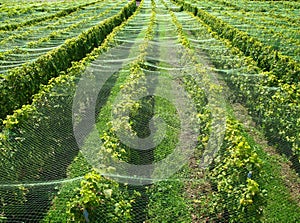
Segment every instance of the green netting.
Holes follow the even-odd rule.
[[[0,41],[1,56],[0,65],[0,73],[5,73],[10,69],[24,64],[24,60],[28,62],[34,61],[40,56],[60,46],[68,39],[75,37],[106,19],[115,15],[122,9],[128,1],[124,0],[117,3],[110,1],[99,2],[85,7],[67,15],[50,21],[46,20],[33,25],[35,27],[21,27],[13,32],[9,31],[2,33],[2,41]]]
[[[221,1],[217,0],[213,1],[192,1],[194,0],[188,2],[190,2],[202,9],[209,11],[213,15],[221,19],[231,25],[241,30],[246,32],[253,37],[258,38],[261,42],[271,46],[276,50],[283,52],[284,54],[292,57],[299,62],[299,34],[298,30],[299,22],[299,4],[295,2],[293,7],[282,6],[282,2],[275,3],[263,1]]]
[[[18,23],[23,22],[29,19],[34,12],[35,17],[42,17],[49,16],[49,14],[54,14],[60,11],[60,10],[67,9],[71,6],[81,5],[83,3],[92,2],[94,1],[24,1],[20,1],[2,1],[0,10],[1,14],[1,21],[3,25],[14,23]]]
[[[5,119],[1,127],[0,158],[0,222],[167,222],[296,222],[300,218],[299,200],[282,179],[282,161],[266,143],[275,144],[280,140],[280,134],[284,134],[295,137],[294,141],[284,141],[287,149],[283,151],[288,158],[293,157],[296,171],[298,158],[291,150],[299,145],[299,139],[291,126],[294,121],[299,122],[299,106],[292,104],[286,89],[280,84],[273,86],[268,85],[268,73],[259,68],[256,62],[231,45],[230,41],[220,38],[201,20],[168,0],[143,0],[134,15],[110,34],[102,45],[80,62],[76,62],[66,73],[52,80],[35,95],[33,103],[24,107]],[[55,44],[95,23],[91,18],[90,23],[47,43]],[[114,4],[110,1],[102,1],[113,15],[124,5],[125,1]],[[101,11],[95,5],[82,14],[88,20]],[[290,172],[288,178],[295,181],[293,185],[299,186],[299,177],[291,170],[283,169]],[[265,132],[267,138],[261,135],[260,125],[273,126],[272,130]],[[32,49],[33,54],[45,53],[41,47]],[[21,56],[18,61],[26,61],[34,58]],[[279,106],[278,98],[272,95],[286,97]],[[3,61],[14,65],[12,56]],[[278,134],[278,128],[285,132]],[[257,106],[253,106],[253,101],[257,101]],[[275,110],[277,115],[270,116]]]

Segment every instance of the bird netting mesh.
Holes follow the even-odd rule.
[[[253,100],[261,101],[266,100],[274,94],[284,94],[279,87],[266,84],[266,72],[247,56],[213,33],[209,26],[174,2],[167,0],[143,0],[132,16],[109,35],[102,45],[81,61],[74,64],[67,72],[52,80],[35,95],[32,104],[24,106],[6,119],[2,128],[0,149],[0,198],[0,222],[259,222],[266,206],[267,193],[277,193],[276,189],[267,191],[266,181],[271,183],[275,175],[270,175],[268,171],[273,161],[263,161],[268,156],[262,149],[262,142],[257,143],[248,132],[248,126],[255,128],[254,122],[264,125],[270,125],[270,120],[266,121],[264,110],[273,111],[275,98],[250,111],[252,118],[236,103],[242,101],[249,106]],[[19,66],[23,61],[34,60],[42,52],[62,44],[64,40],[78,35],[84,30],[96,24],[109,14],[115,14],[129,1],[104,1],[99,4],[88,6],[52,23],[48,20],[20,30],[0,33],[3,38],[1,42],[1,72],[6,72],[9,63]],[[284,102],[280,109],[287,108],[290,116],[299,117],[299,105],[294,107]],[[295,221],[299,216],[297,204],[289,204],[284,209],[295,213],[289,218]],[[21,50],[22,57],[16,60],[15,50]],[[271,124],[275,126],[280,117],[275,117]],[[293,141],[294,145],[299,145],[299,138]],[[247,92],[250,96],[246,97],[240,92]],[[294,121],[287,116],[286,123]],[[55,34],[51,27],[56,27]]]

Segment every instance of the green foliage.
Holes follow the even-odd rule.
[[[201,205],[209,208],[202,213],[210,216],[210,220],[234,222],[257,222],[261,220],[262,210],[265,203],[265,192],[260,184],[261,170],[263,164],[257,153],[256,149],[248,140],[239,124],[229,118],[227,125],[226,136],[218,157],[211,167],[209,178],[215,190]],[[50,120],[38,113],[37,107],[47,109],[57,105],[58,112],[67,101],[67,95],[74,90],[75,76],[83,70],[88,61],[92,60],[100,53],[106,50],[115,35],[114,30],[104,41],[103,47],[98,48],[81,62],[73,62],[73,66],[69,70],[69,75],[63,75],[52,80],[49,85],[43,87],[39,94],[35,96],[32,105],[25,106],[18,110],[4,121],[5,126],[0,143],[1,151],[1,167],[4,171],[4,176],[15,181],[34,178],[39,179],[43,178],[44,171],[52,168],[53,162],[64,156],[63,149],[70,139],[68,134],[60,136],[63,140],[54,141],[58,138],[54,131],[43,139],[48,142],[49,137],[57,147],[53,148],[47,144],[43,150],[35,146],[29,147],[25,154],[30,158],[35,156],[43,158],[31,166],[29,161],[16,162],[13,166],[9,160],[17,160],[20,152],[4,144],[14,138],[22,129],[22,123],[32,120],[36,129],[50,133],[46,126],[56,126],[60,130],[68,120],[61,120],[61,117],[55,117]],[[88,220],[92,222],[133,222],[135,218],[133,213],[136,201],[141,195],[135,191],[131,195],[128,188],[104,177],[93,171],[86,174],[80,183],[67,183],[53,200],[53,205],[44,222],[51,222],[54,218],[58,222],[84,222]],[[145,118],[149,121],[153,115],[154,99],[147,98],[137,102],[132,100],[132,95],[147,91],[144,85],[145,75],[143,71],[145,57],[148,51],[149,43],[153,38],[156,19],[155,2],[152,1],[152,14],[143,43],[140,47],[140,55],[130,66],[128,77],[119,87],[120,92],[125,95],[119,106],[112,108],[120,111],[130,110],[130,115],[121,119],[116,119],[114,125],[110,122],[103,126],[100,136],[104,143],[101,150],[105,153],[104,157],[110,157],[127,161],[131,159],[135,163],[141,163],[141,157],[132,151],[124,149],[115,134],[116,128],[132,130],[134,134],[144,137],[149,134],[148,129],[141,127],[140,122]],[[146,222],[192,222],[191,213],[184,197],[185,188],[183,182],[167,181],[150,186],[147,191],[147,208],[148,214]],[[287,126],[284,121],[290,115],[295,115],[297,111],[294,106],[298,100],[297,85],[283,84],[279,86],[289,95],[284,99],[280,93],[275,94],[272,98],[276,103],[270,105],[269,114],[270,120],[273,112],[277,108],[276,117],[279,121],[278,127],[269,131],[286,137],[291,136],[293,131],[297,132],[294,126],[281,132],[276,132],[283,126]],[[208,103],[203,90],[199,86],[198,80],[186,76],[180,80],[185,86],[195,103],[198,113],[198,122],[201,127],[198,146],[199,150],[203,149],[208,140],[210,120],[210,113],[205,107]],[[114,28],[114,24],[108,22],[93,28],[81,42],[66,42],[70,47],[64,56],[71,57],[81,50],[91,49],[95,46],[93,40],[102,41],[105,36],[98,36],[99,30],[107,33]],[[176,26],[179,41],[191,55],[191,61],[196,62],[190,44],[176,15],[170,10],[173,22]],[[91,170],[83,157],[77,157],[69,170],[70,177],[78,177]],[[241,77],[230,77],[233,85],[244,93],[243,97],[250,99],[252,106],[256,98],[250,88],[245,85],[247,78]],[[293,108],[291,113],[283,111],[283,107],[275,106],[284,102],[287,97]],[[197,66],[201,80],[207,87],[213,89],[217,87],[205,79],[201,67]],[[265,58],[258,61],[262,67],[268,67],[268,55],[262,54],[259,49],[256,56]],[[131,12],[128,6],[122,14],[114,19],[120,24]],[[198,9],[185,2],[182,6],[194,14],[199,14]],[[21,194],[16,194],[17,198],[21,202],[26,199],[26,188],[19,188]],[[163,155],[175,141],[167,144],[168,148],[156,149],[157,158]],[[47,68],[60,70],[51,62],[52,58],[47,58]],[[297,147],[300,139],[293,136],[287,139]],[[160,100],[160,106],[165,105],[165,109],[169,111],[175,108]],[[228,67],[235,66],[227,61],[219,60],[220,65],[224,62]],[[259,111],[265,105],[259,104],[253,110]],[[177,116],[168,117],[176,125]],[[26,139],[16,138],[17,142],[25,143]],[[34,70],[28,65],[29,74],[28,79]],[[103,112],[104,116],[110,115],[108,109]],[[2,192],[5,201],[8,191]],[[300,120],[296,119],[296,127],[300,125]],[[229,35],[237,35],[233,32],[227,30]],[[231,48],[232,52],[239,52],[236,48]],[[141,84],[142,88],[136,89],[137,84]],[[45,126],[38,126],[42,120]],[[77,59],[76,55],[71,60]],[[44,160],[53,161],[48,163]],[[257,45],[257,49],[262,47]],[[266,94],[266,98],[271,94]],[[64,201],[59,200],[63,197]],[[146,113],[147,117],[142,115]]]
[[[202,211],[204,215],[210,213],[210,219],[225,219],[230,222],[259,222],[262,214],[262,209],[265,203],[264,193],[255,180],[255,178],[259,178],[261,170],[261,160],[258,156],[253,147],[249,144],[244,136],[241,128],[238,124],[231,120],[228,120],[226,127],[226,135],[220,152],[218,156],[215,160],[210,172],[209,177],[216,191],[211,194],[210,202],[205,201],[204,207],[207,209]],[[189,93],[191,94],[197,106],[199,103],[199,108],[204,106],[206,102],[205,97],[203,97],[203,90],[197,88],[197,82],[190,78],[184,77],[184,83]],[[205,120],[204,127],[199,138],[202,142],[205,145],[209,127],[207,126],[209,114],[208,112],[200,108],[198,117],[201,121]],[[205,85],[210,86],[210,89],[215,89],[214,84],[205,79],[205,75],[202,75],[201,80],[205,82]],[[248,173],[254,174],[254,178],[247,178]],[[184,41],[184,34],[181,34],[182,38],[181,42]],[[176,20],[173,16],[175,23],[176,25]],[[201,74],[201,68],[198,72]]]
[[[31,63],[27,63],[20,67],[9,70],[7,74],[1,78],[0,93],[1,97],[0,104],[0,118],[4,118],[8,114],[12,113],[16,109],[25,104],[29,103],[33,94],[37,93],[41,84],[46,84],[51,78],[59,76],[62,71],[66,71],[72,64],[72,62],[81,60],[83,58],[95,48],[99,46],[104,41],[105,37],[111,33],[114,27],[118,26],[134,12],[135,8],[134,1],[131,1],[116,15],[107,19],[81,34],[77,37],[66,40],[63,45],[55,49],[40,57],[35,61]]]
[[[225,140],[216,158],[210,168],[207,178],[210,182],[212,189],[209,193],[199,194],[198,199],[193,201],[199,205],[199,215],[203,219],[208,219],[214,222],[261,222],[261,221],[266,203],[266,192],[264,182],[260,179],[262,176],[262,161],[253,145],[244,134],[241,126],[235,121],[228,119],[227,124]],[[261,186],[258,182],[262,183]]]
[[[78,152],[78,149],[73,134],[71,111],[72,100],[75,87],[76,76],[82,73],[85,64],[107,48],[108,43],[106,40],[103,45],[96,50],[79,63],[74,63],[74,66],[69,70],[68,75],[63,75],[63,71],[59,73],[60,76],[51,80],[47,85],[42,86],[38,94],[34,95],[33,104],[24,106],[17,110],[3,121],[2,131],[0,135],[0,157],[1,161],[0,165],[3,183],[10,183],[56,179],[64,176],[67,166]],[[84,43],[90,50],[93,43],[88,40],[96,41],[97,45],[104,37],[100,30],[106,30],[107,34],[113,29],[112,23],[116,22],[115,25],[122,22],[120,18],[121,14],[131,15],[136,7],[132,0],[118,15],[93,28],[83,35],[77,40],[69,40],[60,48],[52,52],[37,60],[33,65],[24,65],[23,68],[13,70],[10,77],[8,74],[5,80],[10,80],[13,86],[5,85],[2,81],[0,89],[7,93],[14,90],[18,97],[9,96],[0,99],[11,101],[7,104],[2,101],[4,107],[8,110],[18,104],[18,101],[26,101],[33,92],[37,91],[40,83],[48,83],[48,79],[52,77],[49,73],[57,68],[53,63],[53,60],[58,60],[61,66],[68,60],[71,62],[77,54],[86,55],[82,52]],[[27,193],[22,193],[16,189],[11,190],[6,188],[0,190],[1,196],[1,209],[4,215],[13,213],[19,215],[14,205],[26,202]],[[45,196],[39,196],[39,199],[50,199],[46,193]],[[17,194],[16,197],[12,197],[11,191]],[[29,189],[29,193],[35,193],[34,190]],[[35,72],[40,78],[34,77]],[[24,89],[24,94],[18,93]],[[5,114],[7,110],[0,110]],[[41,149],[41,142],[43,142],[43,148]],[[57,114],[64,114],[63,117]]]
[[[86,221],[86,217],[83,215],[86,210],[88,214],[88,218],[90,222],[129,222],[133,219],[132,209],[132,205],[140,194],[135,192],[131,198],[128,193],[128,192],[120,187],[119,184],[111,180],[106,179],[95,172],[91,172],[86,175],[81,183],[80,188],[75,189],[76,191],[75,195],[67,205],[68,222],[82,222]]]
[[[218,158],[216,159],[215,164],[210,174],[211,176],[211,180],[216,186],[217,192],[213,194],[213,206],[215,213],[222,213],[223,217],[227,217],[229,222],[259,222],[262,215],[262,209],[265,200],[264,195],[265,191],[262,190],[255,179],[259,179],[260,175],[262,162],[255,150],[255,148],[251,147],[247,140],[243,135],[242,131],[238,124],[228,119],[225,139]],[[229,216],[223,216],[227,214]]]
[[[125,130],[129,132],[133,135],[137,135],[137,131],[135,131],[133,121],[134,117],[138,118],[138,112],[141,107],[141,102],[133,100],[135,95],[142,94],[147,91],[145,84],[145,74],[142,69],[142,65],[145,59],[149,42],[153,37],[154,34],[153,29],[155,22],[155,12],[153,9],[150,21],[150,23],[147,29],[144,38],[144,42],[139,47],[139,55],[129,66],[130,73],[125,71],[127,75],[124,81],[117,90],[122,95],[122,99],[119,101],[117,106],[103,108],[104,113],[100,114],[102,126],[105,126],[103,130],[100,134],[100,138],[103,140],[103,144],[100,149],[103,157],[110,157],[124,161],[139,162],[140,156],[134,149],[128,148],[120,142],[120,141],[116,136],[116,132]],[[129,110],[128,114],[121,117],[117,117],[111,121],[107,119],[111,114],[104,109],[111,109],[112,113],[117,114],[121,114]],[[101,160],[105,163],[109,163],[109,160]],[[105,124],[105,120],[109,121]],[[111,96],[112,98],[116,91]]]
[[[72,25],[65,27],[67,28],[62,28],[58,30],[53,31],[45,36],[36,40],[31,41],[26,44],[30,48],[39,46],[41,43],[50,41],[52,39],[58,39],[66,33],[74,32],[73,31],[77,28],[81,29],[83,28],[85,23],[89,24],[90,21],[92,21],[96,19],[108,17],[108,14],[112,12],[117,9],[119,9],[123,6],[124,2],[125,1],[121,1],[111,7],[108,8],[100,13],[99,13],[94,16],[89,16],[91,17],[85,16],[88,17],[88,18],[82,19],[78,22],[73,23]],[[72,18],[76,21],[76,16],[75,16]],[[80,17],[82,16],[81,14]]]
[[[270,141],[277,145],[279,152],[287,155],[297,165],[300,161],[300,122],[299,106],[300,96],[298,82],[300,70],[299,64],[289,57],[284,55],[245,33],[235,28],[213,15],[203,10],[199,9],[197,15],[200,19],[199,22],[207,24],[207,28],[212,37],[219,39],[229,48],[221,52],[216,50],[210,49],[208,52],[213,60],[216,67],[222,69],[231,69],[235,68],[246,67],[245,72],[249,73],[249,76],[233,74],[226,75],[225,79],[232,89],[236,92],[235,97],[248,107],[256,122],[261,125]],[[191,11],[198,6],[185,2],[177,0],[174,1],[184,6],[184,10]],[[227,58],[230,54],[230,59]],[[247,58],[248,55],[251,59]]]
[[[95,2],[88,2],[90,3],[81,4],[74,7],[69,7],[71,8],[64,9],[54,14],[49,15],[40,17],[37,17],[33,19],[26,20],[21,23],[13,23],[7,24],[0,26],[0,30],[11,31],[23,26],[32,25],[41,21],[49,20],[58,17],[62,17],[67,15],[79,9],[80,8],[93,4],[97,3]],[[12,10],[12,14],[16,14],[13,12]]]
[[[184,9],[193,13],[197,12],[197,16],[210,26],[220,37],[225,38],[230,40],[235,47],[237,47],[247,55],[251,56],[257,62],[259,67],[266,71],[272,71],[278,79],[282,80],[286,83],[290,83],[294,81],[298,81],[300,76],[300,68],[299,64],[290,57],[282,55],[281,53],[273,49],[269,46],[263,44],[255,38],[251,37],[246,33],[239,30],[213,15],[189,3],[185,2],[181,0],[173,0],[182,5]]]

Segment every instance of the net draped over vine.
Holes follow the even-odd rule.
[[[210,27],[179,1],[163,0],[143,0],[128,19],[114,29],[100,45],[79,61],[72,63],[72,67],[42,87],[38,94],[34,95],[32,102],[5,119],[1,128],[0,161],[0,222],[259,222],[267,204],[268,189],[264,180],[273,179],[266,169],[270,168],[261,145],[251,137],[249,126],[254,129],[259,125],[269,125],[270,121],[263,112],[267,105],[261,102],[274,94],[281,94],[279,87],[266,84],[268,80],[266,73],[255,61],[212,31]],[[101,21],[118,13],[129,1],[107,1],[93,3],[56,20],[47,20],[9,32],[1,33],[0,47],[1,51],[0,71],[5,76],[8,70],[27,62],[36,60],[39,56],[60,46],[68,39],[78,36]],[[288,108],[292,117],[285,120],[292,123],[300,106],[293,107],[286,103],[282,107]],[[292,204],[288,206],[295,212],[289,219],[297,219],[299,206]],[[245,109],[255,100],[259,101],[255,109]],[[291,151],[286,154],[292,156],[297,167],[296,155]],[[275,105],[268,104],[271,113]],[[293,145],[298,145],[300,139],[295,139]],[[279,117],[270,122],[276,125]]]

